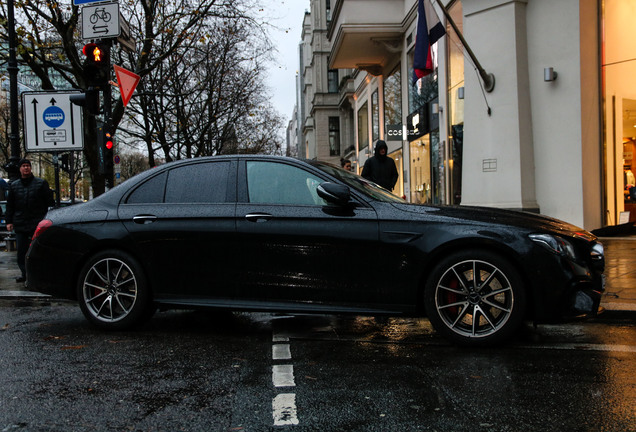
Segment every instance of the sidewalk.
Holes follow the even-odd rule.
[[[600,239],[605,247],[606,267],[606,289],[600,305],[609,311],[629,311],[636,312],[636,236],[634,237],[608,237]],[[48,297],[39,293],[28,291],[22,283],[16,283],[14,279],[20,275],[16,260],[16,251],[8,252],[4,247],[0,247],[0,299],[15,298],[27,298]]]
[[[600,239],[604,246],[606,263],[605,271],[606,281],[606,289],[602,299],[601,304],[606,310],[625,311],[636,312],[636,236],[628,237],[605,237]]]

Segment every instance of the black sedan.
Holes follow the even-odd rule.
[[[428,316],[437,331],[456,343],[467,345],[489,345],[507,340],[525,320],[543,322],[597,313],[603,287],[604,251],[594,235],[572,225],[535,214],[474,207],[451,207],[410,204],[362,178],[327,163],[266,156],[222,156],[178,161],[144,172],[87,203],[50,211],[37,230],[27,256],[28,288],[58,297],[77,300],[88,321],[105,329],[125,329],[147,320],[157,308],[223,308],[235,310]]]

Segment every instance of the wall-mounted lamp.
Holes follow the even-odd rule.
[[[458,94],[457,92],[458,99],[464,99],[464,87],[459,87],[458,90]]]
[[[554,71],[553,67],[546,67],[548,68],[544,68],[544,81],[546,82],[555,81],[557,78],[557,72]]]

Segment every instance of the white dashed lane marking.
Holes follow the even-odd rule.
[[[299,423],[297,415],[295,398],[297,396],[293,393],[284,393],[278,395],[274,398],[272,403],[274,422],[274,426],[298,425]]]
[[[293,365],[289,365],[274,365],[272,369],[272,377],[273,383],[275,388],[282,387],[294,387],[295,385],[293,367]]]
[[[272,356],[273,360],[287,360],[291,359],[291,355],[290,348],[289,344],[275,344],[272,348]]]
[[[281,362],[284,364],[274,364],[272,367],[272,382],[275,389],[280,389],[284,388],[288,391],[295,386],[294,374],[294,370],[293,366],[290,362],[292,358],[289,342],[289,338],[279,335],[274,331],[272,337],[272,360],[275,362]],[[296,403],[296,393],[285,392],[277,394],[272,401],[272,411],[274,426],[280,426],[299,425]]]

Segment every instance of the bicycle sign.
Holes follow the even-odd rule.
[[[121,32],[119,18],[119,3],[114,2],[112,3],[103,3],[87,6],[83,6],[81,13],[82,35],[83,39],[94,39],[101,38],[118,37]]]
[[[105,23],[106,23],[110,22],[111,18],[111,14],[107,11],[105,7],[100,8],[96,7],[94,12],[91,14],[89,19],[91,24],[95,24],[99,22],[101,20]]]

